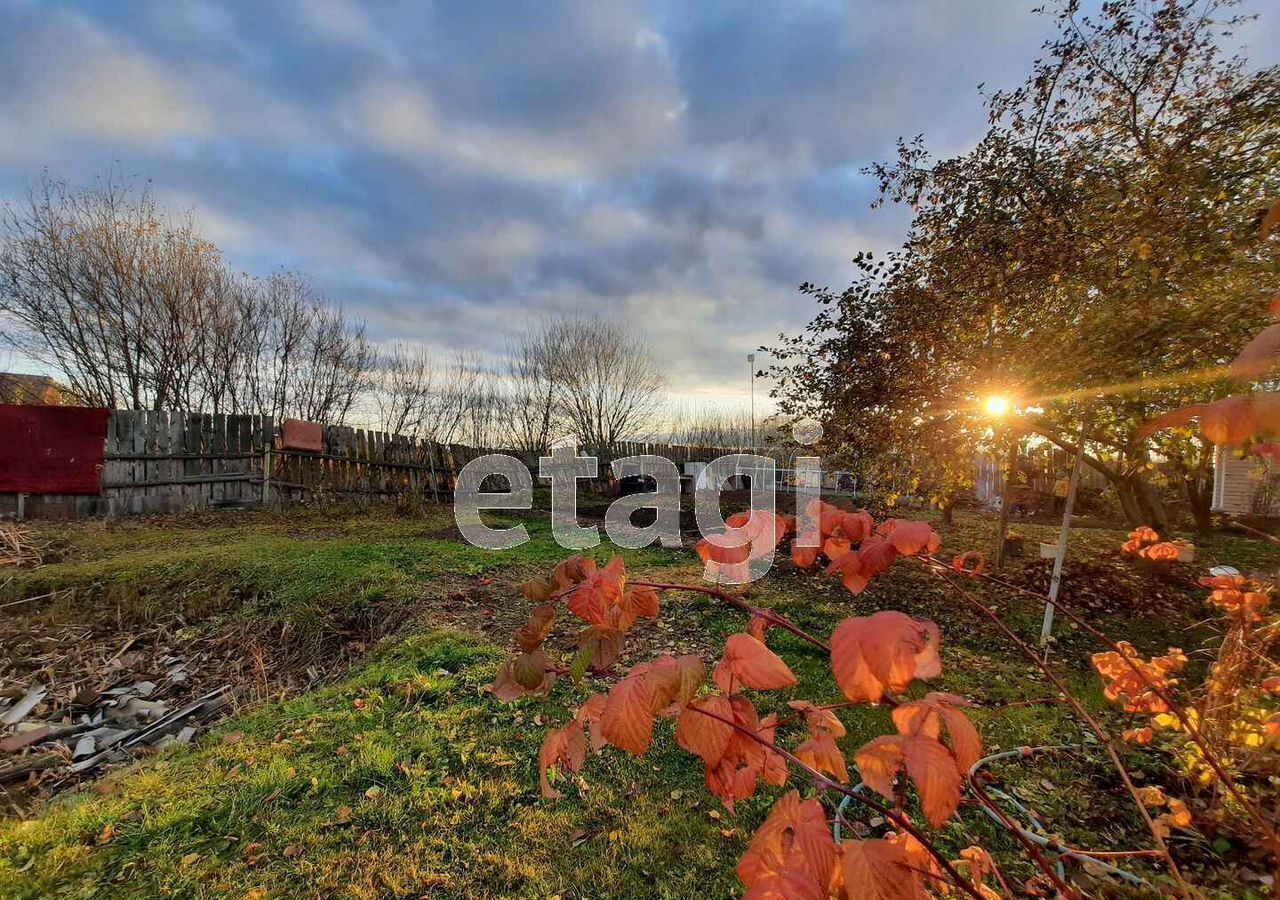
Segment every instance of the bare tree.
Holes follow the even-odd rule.
[[[57,370],[73,391],[88,402],[112,407],[165,408],[182,403],[193,393],[192,347],[200,336],[187,327],[193,318],[192,310],[209,301],[208,287],[220,264],[218,250],[197,235],[189,219],[175,224],[163,221],[148,190],[137,193],[109,178],[97,189],[78,192],[46,177],[21,209],[7,209],[4,219],[5,244],[0,254],[0,313],[11,326],[5,335],[24,354]]]
[[[513,450],[541,454],[547,452],[553,443],[564,431],[564,417],[560,408],[558,392],[560,371],[557,361],[558,348],[555,343],[557,324],[553,319],[528,330],[508,347],[505,371],[505,441]]]
[[[596,318],[574,318],[556,321],[550,328],[548,337],[554,349],[557,402],[570,431],[584,448],[600,455],[610,455],[623,440],[643,439],[651,434],[656,422],[663,379],[644,344],[615,324]]]
[[[674,444],[731,449],[746,449],[751,447],[753,430],[750,414],[747,410],[722,406],[712,403],[687,403],[676,407],[671,414],[667,429],[668,439]],[[762,434],[762,429],[756,428],[757,435]]]
[[[329,305],[299,276],[285,273],[261,279],[229,274],[216,247],[201,238],[189,216],[174,222],[161,215],[148,188],[138,192],[110,177],[96,189],[77,191],[46,176],[22,208],[5,210],[0,265],[0,335],[24,355],[50,367],[87,403],[114,408],[193,409],[231,413],[259,412],[341,424],[365,389],[373,357],[361,324],[348,321],[340,308]]]
[[[384,431],[416,438],[421,436],[434,395],[436,377],[432,359],[424,347],[416,344],[396,343],[380,356],[374,374],[374,399],[379,426]]]

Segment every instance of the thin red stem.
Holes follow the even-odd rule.
[[[1025,836],[1020,828],[1005,811],[993,802],[978,778],[971,772],[967,774],[967,779],[974,794],[985,807],[995,813],[1036,864],[1046,875],[1060,892],[1070,897],[1079,897],[1078,893],[1059,878],[1054,867],[1047,859],[1039,846]]]
[[[1076,713],[1085,721],[1101,742],[1132,798],[1136,807],[1152,835],[1153,839],[1186,897],[1193,896],[1169,850],[1167,845],[1145,807],[1127,771],[1115,750],[1113,738],[1088,711],[1053,669],[993,611],[942,571],[934,567],[935,574],[953,587],[965,601],[991,621],[1012,644],[1038,667],[1063,694]]]
[[[714,597],[754,617],[760,618],[792,634],[829,654],[830,646],[824,641],[811,635],[781,615],[771,610],[754,607],[740,598],[718,588],[708,586],[636,581],[632,581],[632,585],[660,590],[669,590],[700,593]]]
[[[735,721],[698,707],[690,705],[686,707],[730,726],[758,743],[766,749],[781,756],[794,766],[810,775],[820,790],[833,790],[869,807],[915,838],[937,862],[958,887],[976,900],[983,900],[982,896],[956,871],[952,865],[930,841],[928,837],[898,812],[833,780],[823,773],[811,767],[790,752],[763,738],[752,730],[741,725]]]
[[[1126,666],[1144,682],[1152,692],[1164,702],[1186,732],[1200,748],[1205,760],[1213,770],[1224,787],[1241,806],[1247,810],[1251,819],[1274,839],[1277,835],[1256,805],[1247,800],[1238,789],[1213,748],[1195,723],[1186,715],[1185,708],[1159,684],[1152,679],[1109,637],[1086,621],[1059,598],[1053,601],[1054,606],[1094,638],[1119,656]],[[980,577],[1006,589],[1029,596],[1040,602],[1049,602],[1047,596],[1041,595],[983,572]],[[922,557],[921,562],[939,574],[948,567],[934,557]]]

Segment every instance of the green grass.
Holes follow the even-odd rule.
[[[158,614],[180,613],[200,617],[225,610],[287,623],[297,631],[311,632],[330,614],[352,615],[381,600],[413,600],[443,581],[550,567],[566,554],[553,542],[548,522],[493,518],[494,528],[524,524],[531,538],[525,544],[500,554],[463,542],[453,527],[452,512],[431,507],[414,517],[345,509],[329,512],[299,511],[278,514],[189,516],[154,524],[88,524],[44,530],[38,537],[50,541],[56,562],[19,573],[0,586],[0,602],[70,589],[70,594],[43,608],[54,615],[76,616],[91,604],[120,623],[145,621]],[[655,566],[668,565],[674,555],[657,550],[627,552],[627,558]],[[602,545],[586,553],[605,559],[611,551]]]
[[[644,762],[605,756],[590,765],[591,788],[578,800],[538,801],[535,763],[543,716],[560,718],[556,703],[527,701],[501,708],[480,694],[500,654],[490,645],[458,633],[427,632],[385,649],[342,684],[238,718],[194,750],[171,752],[113,780],[111,794],[70,797],[50,805],[40,817],[0,829],[0,883],[6,896],[198,896],[211,893],[241,895],[261,885],[273,896],[485,896],[577,894],[576,885],[588,884],[595,896],[645,896],[656,876],[662,896],[683,897],[703,888],[724,896],[732,879],[730,861],[743,849],[739,830],[723,837],[724,820],[700,790],[700,776],[665,737]]]
[[[727,896],[737,888],[732,866],[778,791],[768,788],[730,814],[704,789],[699,762],[675,748],[669,723],[658,726],[654,749],[642,760],[608,749],[567,784],[562,801],[539,798],[535,763],[540,736],[587,693],[563,679],[552,698],[502,705],[481,692],[507,651],[480,636],[425,624],[409,637],[382,642],[368,660],[335,685],[242,714],[190,748],[173,748],[110,777],[105,794],[91,787],[57,798],[26,820],[0,822],[0,896],[244,896],[260,888],[269,896],[624,897]],[[546,569],[564,556],[540,520],[527,521],[533,540],[511,552],[491,553],[460,542],[440,512],[417,518],[343,512],[193,518],[131,526],[80,525],[48,532],[63,559],[19,578],[4,589],[11,597],[56,587],[76,587],[61,616],[93,597],[140,616],[180,595],[193,611],[213,593],[221,615],[304,618],[386,599],[409,599],[476,576],[493,577],[513,612],[528,606],[508,585],[523,573]],[[1055,689],[931,574],[905,561],[856,598],[832,579],[796,572],[786,565],[750,590],[753,603],[776,608],[820,636],[845,617],[893,608],[936,620],[943,629],[944,676],[921,688],[962,693],[984,706],[1054,696]],[[1105,765],[1051,758],[1002,770],[1022,791],[1058,814],[1067,839],[1128,847],[1143,842],[1109,783]],[[635,641],[652,649],[714,646],[743,625],[741,617],[703,596],[665,597],[662,624],[641,626]],[[1083,740],[1084,729],[1059,704],[973,711],[989,750]],[[830,703],[840,699],[825,659],[791,636],[774,632],[769,641],[800,676],[801,687],[756,699],[771,710],[794,696]],[[1122,724],[1088,665],[1092,645],[1066,628],[1055,657],[1071,689],[1110,724]],[[1206,547],[1211,558],[1246,568],[1280,568],[1280,547],[1225,535]],[[1204,614],[1191,591],[1185,616],[1173,622],[1117,621],[1112,636],[1154,646]],[[954,852],[976,839],[999,851],[1012,845],[974,809],[939,834],[941,844]],[[664,568],[663,580],[698,579],[692,554],[653,550],[625,554],[633,574]],[[841,711],[850,735],[841,742],[847,754],[891,727],[883,707]],[[991,518],[963,514],[943,532],[947,553],[991,544]],[[1024,636],[1034,641],[1042,611],[1032,602],[980,589]],[[1124,529],[1088,528],[1072,534],[1071,558],[1111,554],[1124,538]],[[1119,809],[1101,836],[1089,814],[1100,798]],[[1030,542],[1054,533],[1048,526],[1017,525]]]

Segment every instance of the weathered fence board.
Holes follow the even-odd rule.
[[[176,411],[116,410],[110,416],[105,437],[105,456],[99,496],[23,495],[23,510],[26,518],[74,518],[106,514],[110,516],[170,514],[194,509],[259,506],[265,494],[271,506],[367,497],[378,499],[409,498],[442,502],[450,500],[459,470],[469,461],[485,453],[506,452],[416,440],[406,436],[342,426],[327,426],[323,431],[323,453],[276,449],[277,425],[271,416],[207,414]],[[665,456],[680,466],[689,461],[708,461],[730,450],[626,441],[600,463],[600,477],[607,477],[612,458],[642,454]],[[18,494],[0,495],[0,517],[16,514]],[[518,457],[537,474],[537,454],[517,453]]]

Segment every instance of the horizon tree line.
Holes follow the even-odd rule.
[[[606,454],[628,439],[746,448],[752,427],[744,414],[712,404],[671,406],[663,397],[664,379],[642,337],[604,319],[587,316],[547,318],[524,330],[495,362],[465,350],[441,359],[417,342],[396,342],[376,347],[364,326],[297,272],[281,271],[262,276],[232,270],[218,247],[202,236],[191,213],[173,216],[159,206],[148,183],[139,189],[113,173],[91,188],[77,188],[46,174],[21,205],[6,208],[0,226],[0,344],[48,368],[80,403],[109,408],[198,411],[216,414],[258,414],[338,425],[358,423],[419,439],[539,453],[570,437],[587,450]]]

